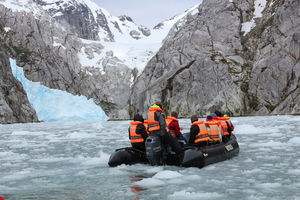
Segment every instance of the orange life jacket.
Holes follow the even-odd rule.
[[[130,129],[129,138],[131,143],[140,143],[144,142],[144,140],[141,134],[136,134],[136,129],[139,124],[143,124],[142,122],[138,121],[133,121],[131,122],[130,123]]]
[[[228,126],[226,122],[226,121],[231,118],[228,117],[217,117],[216,120],[219,121],[223,132],[222,136],[223,135],[230,135],[228,131]]]
[[[194,143],[198,143],[204,141],[209,141],[208,131],[205,125],[203,120],[199,121],[193,122],[191,126],[196,125],[199,127],[199,133],[195,136],[195,140]]]
[[[161,108],[157,107],[150,107],[149,109],[148,116],[148,120],[147,118],[148,124],[149,133],[151,131],[161,130],[160,129],[159,121],[156,121],[155,118],[155,113],[156,111],[160,111],[163,112],[163,110]]]
[[[220,141],[221,136],[222,137],[221,133],[222,135],[222,130],[220,126],[220,123],[217,121],[208,121],[210,122],[206,122],[205,125],[209,127],[209,129],[208,134],[210,139],[208,140],[211,141]]]
[[[230,125],[232,132],[234,129],[234,127],[231,121],[230,117],[226,117],[226,119],[225,119],[228,123]]]
[[[168,129],[168,130],[174,138],[175,136],[176,138],[175,131],[174,130],[170,130],[169,127],[169,125],[173,120],[178,121],[175,117],[168,116],[166,120],[166,125]]]
[[[145,127],[147,134],[149,134],[148,125],[148,120],[144,120],[144,124],[143,124]]]

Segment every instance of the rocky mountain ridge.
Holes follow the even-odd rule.
[[[128,102],[131,86],[149,58],[159,49],[161,41],[168,28],[152,32],[146,27],[137,25],[128,16],[113,17],[106,11],[89,0],[70,0],[66,1],[56,0],[28,0],[24,1],[10,0],[0,0],[0,27],[1,31],[0,42],[4,48],[5,53],[10,57],[16,59],[18,66],[23,67],[27,79],[38,82],[50,88],[63,90],[75,95],[83,95],[94,100],[106,113],[112,119],[129,118],[128,109]],[[153,34],[153,38],[148,49],[147,42]],[[165,31],[161,36],[160,31]]]
[[[204,0],[198,9],[200,13],[189,17],[185,24],[176,29],[171,30],[161,49],[148,63],[145,69],[134,85],[131,92],[131,113],[139,112],[145,114],[149,106],[157,99],[161,100],[168,112],[175,110],[180,113],[180,117],[188,117],[192,114],[204,116],[212,112],[216,109],[222,110],[228,114],[237,116],[242,115],[296,114],[300,114],[300,65],[299,61],[300,53],[300,42],[299,38],[300,32],[300,2],[296,0],[268,0],[264,1],[252,0],[248,1],[244,0],[240,1]]]

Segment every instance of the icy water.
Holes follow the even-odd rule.
[[[235,132],[240,146],[240,152],[238,156],[226,161],[210,165],[201,169],[169,166],[154,167],[140,164],[129,166],[124,165],[113,168],[108,167],[107,163],[110,155],[114,149],[130,145],[128,139],[128,121],[104,121],[51,123],[0,125],[0,195],[9,200],[35,199],[40,200],[85,200],[118,199],[205,199],[222,200],[226,199],[235,200],[245,199],[254,200],[260,199],[285,200],[300,200],[300,116],[274,116],[272,117],[249,117],[233,118],[232,120],[236,128]],[[183,132],[187,132],[190,124],[188,119],[180,120],[180,125],[186,128]]]

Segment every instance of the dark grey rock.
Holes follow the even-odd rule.
[[[35,110],[31,106],[28,100],[26,93],[23,88],[21,83],[17,80],[13,76],[9,60],[9,57],[6,51],[7,50],[0,39],[0,86],[1,84],[0,91],[0,123],[4,124],[9,123],[18,123],[35,122],[39,122]]]

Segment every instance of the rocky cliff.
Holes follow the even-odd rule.
[[[32,122],[36,122],[38,121],[36,113],[32,107],[31,107],[27,97],[26,93],[23,88],[21,83],[15,79],[12,73],[7,53],[5,49],[0,40],[0,86],[1,84],[0,91],[0,123],[13,123]],[[0,29],[0,32],[5,31]]]
[[[159,52],[150,60],[145,69],[132,88],[130,104],[130,113],[140,112],[145,114],[148,107],[156,100],[161,100],[167,111],[177,110],[181,117],[187,117],[194,113],[203,116],[219,109],[231,115],[260,114],[300,114],[300,65],[299,61],[300,39],[300,2],[296,0],[282,0],[264,1],[244,0],[240,1],[204,0],[198,9],[198,14],[189,17],[186,23],[174,26]]]

